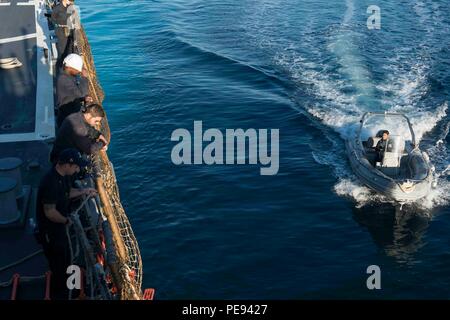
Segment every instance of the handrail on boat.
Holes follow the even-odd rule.
[[[399,117],[404,118],[407,122],[411,134],[413,147],[415,150],[418,146],[416,142],[415,135],[414,131],[413,130],[412,125],[409,119],[405,114],[392,112],[365,112],[362,117],[360,121],[361,124],[357,133],[357,136],[360,142],[361,143],[362,143],[360,139],[359,139],[365,122],[372,116],[382,115],[386,116]]]

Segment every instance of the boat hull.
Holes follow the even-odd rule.
[[[410,182],[395,180],[385,175],[375,168],[371,164],[364,155],[364,152],[357,137],[346,140],[346,151],[353,171],[358,178],[369,188],[397,202],[403,203],[408,202],[413,202],[425,197],[430,193],[432,186],[432,175],[430,171],[426,178],[419,181]]]

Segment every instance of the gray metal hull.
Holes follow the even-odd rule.
[[[402,185],[403,181],[394,179],[385,175],[373,166],[364,155],[364,152],[357,137],[346,140],[346,151],[353,171],[364,184],[371,189],[393,200],[401,203],[408,202],[414,202],[424,197],[430,193],[432,185],[432,175],[431,171],[426,178],[420,181],[415,181],[412,190],[403,190]]]

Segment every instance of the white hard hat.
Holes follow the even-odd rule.
[[[77,54],[72,54],[74,53],[70,54],[64,59],[63,63],[64,65],[72,68],[80,72],[82,71],[83,63],[82,57]]]

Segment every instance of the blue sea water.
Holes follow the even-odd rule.
[[[409,298],[450,298],[449,122],[448,107],[450,80],[450,6],[448,1],[414,0],[376,1],[381,10],[381,30],[369,30],[366,25],[368,7],[374,1],[364,0],[184,0],[156,1],[80,0],[81,16],[92,46],[99,77],[106,94],[104,103],[112,130],[112,142],[108,153],[115,167],[123,202],[140,245],[144,266],[144,286],[157,288],[157,299],[224,299],[257,298],[283,299],[364,298],[396,299]],[[417,204],[400,208],[369,191],[352,173],[344,153],[344,141],[364,111],[402,111],[410,117],[423,149],[428,152],[438,174],[437,187],[429,197]],[[276,176],[260,176],[258,166],[175,166],[171,161],[171,132],[179,127],[193,130],[194,120],[202,120],[204,128],[278,128],[280,132],[280,170]],[[380,265],[382,290],[369,291],[366,286],[368,265]]]

